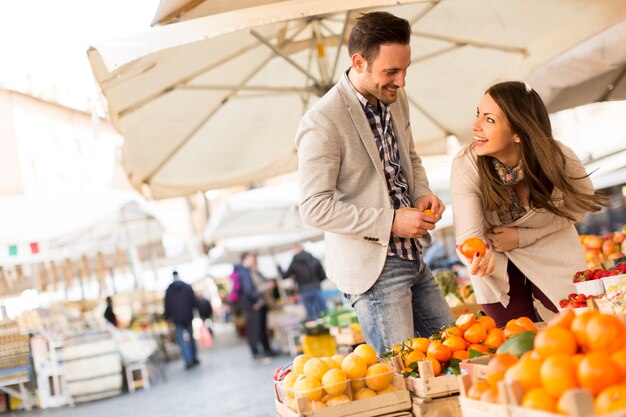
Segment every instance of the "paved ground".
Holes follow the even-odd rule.
[[[264,365],[253,364],[248,348],[243,339],[237,338],[231,326],[217,327],[213,349],[202,351],[200,357],[201,365],[189,371],[183,370],[182,361],[168,364],[167,381],[156,381],[149,390],[123,394],[119,396],[93,402],[80,404],[72,408],[66,406],[54,409],[14,412],[15,416],[52,417],[191,417],[228,417],[232,416],[259,417],[275,417],[275,412],[272,379],[274,368],[291,360],[286,356],[274,358],[270,364]]]

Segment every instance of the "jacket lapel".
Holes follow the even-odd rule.
[[[339,90],[344,99],[348,111],[361,140],[363,143],[376,170],[386,187],[386,179],[384,173],[384,168],[380,157],[378,151],[375,138],[363,109],[352,89],[346,76],[341,76],[339,83]]]

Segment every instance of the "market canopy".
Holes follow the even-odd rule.
[[[153,198],[164,198],[210,189],[252,183],[296,169],[294,137],[300,116],[333,85],[349,63],[345,39],[360,12],[373,9],[387,10],[407,19],[412,23],[412,65],[406,79],[414,138],[419,155],[445,154],[447,137],[453,135],[463,141],[471,138],[469,129],[476,104],[489,84],[506,79],[526,79],[546,64],[626,19],[626,2],[619,0],[512,0],[504,2],[485,0],[446,1],[358,0],[215,1],[166,1],[162,2],[155,20],[162,23],[175,22],[129,38],[99,43],[88,52],[94,74],[108,102],[108,112],[114,126],[125,138],[122,163],[134,187]],[[559,72],[560,88],[571,85]],[[599,73],[584,75],[589,79]],[[545,78],[557,73],[548,71]]]

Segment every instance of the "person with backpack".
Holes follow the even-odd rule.
[[[291,263],[286,271],[282,270],[281,266],[277,264],[278,271],[283,278],[293,277],[298,289],[300,296],[305,307],[308,320],[318,318],[322,312],[327,311],[326,303],[319,284],[327,277],[320,261],[311,254],[305,251],[300,243],[296,243],[293,248],[294,254]]]

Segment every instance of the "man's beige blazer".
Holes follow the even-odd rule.
[[[394,214],[390,201],[382,163],[373,134],[364,111],[345,73],[336,85],[313,106],[302,118],[296,137],[296,144],[298,151],[298,176],[300,199],[300,214],[305,223],[325,232],[327,275],[343,293],[360,294],[368,290],[379,277],[386,259]],[[407,178],[412,204],[420,196],[432,194],[420,159],[416,154],[410,128],[408,104],[403,90],[398,90],[398,99],[391,106],[391,118],[399,150],[402,168]]]

